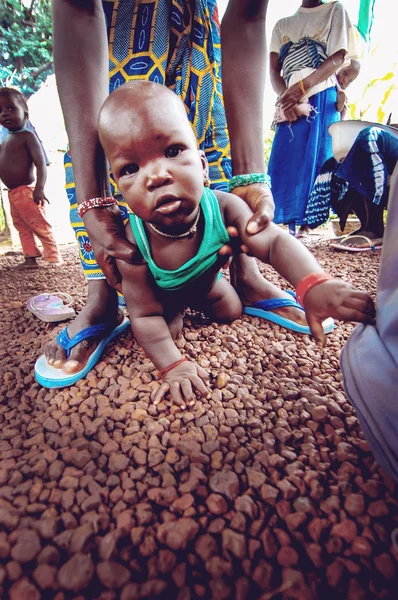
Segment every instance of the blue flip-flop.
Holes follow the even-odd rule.
[[[126,329],[130,323],[129,319],[125,317],[121,324],[115,327],[114,324],[106,323],[91,326],[79,332],[70,340],[66,327],[57,336],[57,341],[66,351],[68,358],[72,348],[82,341],[91,337],[96,337],[108,334],[105,338],[100,341],[98,345],[90,356],[84,368],[78,372],[73,374],[66,374],[60,369],[49,365],[44,354],[36,362],[34,370],[36,381],[45,388],[60,388],[70,386],[84,377],[97,363],[108,343]]]
[[[270,321],[293,331],[304,334],[311,335],[311,329],[307,326],[301,325],[272,311],[278,308],[291,306],[299,309],[305,312],[303,307],[296,301],[294,292],[288,290],[287,292],[293,297],[291,299],[285,298],[277,298],[259,301],[243,308],[243,313],[246,314],[259,317]],[[323,329],[325,334],[331,333],[334,329],[334,322],[332,318],[327,318],[323,323]]]

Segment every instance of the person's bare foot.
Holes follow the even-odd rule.
[[[236,290],[244,306],[250,306],[254,303],[263,300],[274,298],[292,299],[291,295],[266,280],[260,273],[256,264],[255,259],[247,257],[246,255],[239,255],[233,262],[230,269],[231,277],[231,283]],[[271,310],[275,313],[298,324],[306,326],[308,325],[303,311],[294,307],[282,307]]]
[[[77,333],[90,326],[108,322],[113,323],[116,327],[123,319],[123,314],[118,308],[117,292],[109,286],[105,280],[94,280],[88,282],[88,297],[86,306],[84,308],[67,328],[67,332],[70,338],[73,338]],[[65,350],[60,346],[55,338],[46,344],[44,348],[45,355],[49,364],[64,371],[69,374],[73,374],[83,369],[93,351],[101,339],[101,337],[94,337],[83,341],[72,348],[69,358],[67,358]]]
[[[32,269],[36,269],[40,267],[39,266],[35,257],[26,257],[23,263],[21,263],[15,267],[13,268],[16,270]]]

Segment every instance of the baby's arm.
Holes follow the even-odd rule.
[[[231,194],[217,193],[221,206],[224,210],[224,218],[226,226],[234,226],[238,231],[242,244],[253,255],[262,261],[270,264],[276,271],[296,288],[303,279],[312,274],[323,275],[324,271],[315,258],[302,243],[273,223],[268,226],[266,230],[254,235],[247,235],[245,230],[247,222],[251,215],[249,207],[239,198]],[[311,287],[305,295],[303,304],[306,311],[308,323],[315,338],[323,344],[326,342],[321,323],[328,317],[349,321],[368,321],[374,314],[374,305],[370,297],[366,292],[355,290],[351,285],[340,280],[331,279]]]
[[[205,396],[209,392],[203,380],[205,375],[202,369],[194,363],[186,360],[179,351],[173,340],[168,326],[163,315],[163,307],[156,295],[152,276],[147,265],[137,250],[137,260],[133,265],[122,260],[116,260],[117,266],[122,277],[121,291],[125,299],[130,317],[133,332],[138,342],[159,371],[167,371],[163,377],[163,382],[159,389],[154,396],[154,403],[158,404],[167,391],[171,391],[172,399],[178,404],[185,408],[185,401],[192,405],[195,399],[193,391],[193,387]],[[131,229],[128,224],[126,231],[131,239]],[[173,368],[169,368],[176,363],[180,363]]]
[[[40,206],[44,205],[44,201],[49,202],[45,195],[44,189],[47,177],[47,169],[43,152],[40,144],[35,134],[29,131],[25,133],[29,152],[30,152],[32,160],[36,168],[36,184],[33,194],[34,202]]]

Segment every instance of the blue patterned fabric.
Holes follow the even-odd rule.
[[[272,187],[275,204],[275,223],[293,224],[301,225],[306,223],[305,216],[307,202],[316,177],[320,171],[324,163],[332,154],[332,140],[327,128],[340,118],[336,108],[337,90],[333,87],[320,92],[308,98],[313,109],[309,117],[301,117],[294,123],[282,123],[277,126],[268,166],[268,173],[271,178]]]
[[[209,166],[209,173],[212,188],[227,191],[227,181],[232,175],[229,142],[222,95],[221,76],[221,51],[218,12],[215,0],[116,0],[103,2],[109,42],[109,88],[111,92],[125,82],[135,79],[151,80],[165,85],[174,91],[183,101],[197,137],[199,147],[205,151]],[[77,213],[77,205],[71,157],[65,154],[66,189],[71,208],[70,216],[79,246],[82,265],[87,279],[103,279],[104,275],[97,265],[87,233]],[[128,221],[128,209],[118,192],[111,174],[111,190],[118,198],[124,219]]]
[[[398,131],[396,138],[390,133],[378,127],[373,126],[365,129],[359,133],[351,149],[342,163],[338,163],[333,157],[327,160],[315,181],[308,203],[305,218],[310,227],[315,228],[328,220],[331,206],[339,217],[346,217],[351,211],[352,201],[358,196],[365,197],[367,201],[383,207],[387,205],[388,178],[392,173],[398,158]]]

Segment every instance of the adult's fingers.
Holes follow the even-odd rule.
[[[112,257],[109,256],[104,259],[97,258],[97,261],[107,281],[110,286],[116,288],[121,281],[121,276],[119,271],[116,266],[115,261]]]

